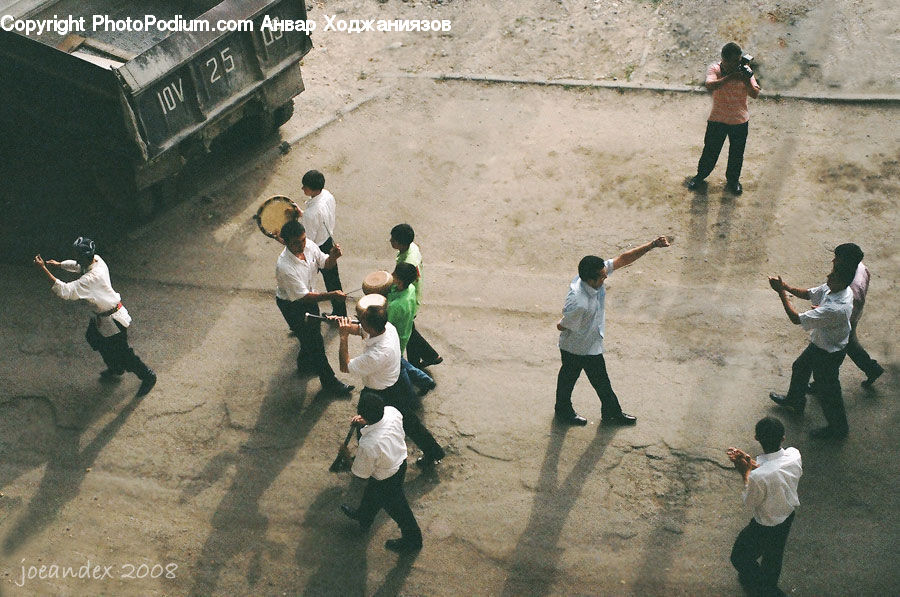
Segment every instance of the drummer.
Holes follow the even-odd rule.
[[[365,277],[362,287],[366,295],[378,294],[387,298],[388,321],[396,327],[399,337],[401,352],[401,367],[407,374],[411,383],[419,390],[419,396],[424,396],[437,386],[429,374],[414,366],[402,356],[406,348],[412,331],[414,318],[418,308],[415,283],[418,274],[415,267],[407,263],[400,263],[393,274],[386,271],[373,272]],[[397,268],[402,272],[398,278]],[[412,386],[408,391],[413,392]]]
[[[329,254],[334,244],[332,236],[335,228],[336,213],[336,204],[334,196],[324,188],[325,178],[323,174],[316,170],[309,170],[302,178],[302,192],[309,198],[302,213],[302,219],[307,232],[308,239],[318,246],[323,253]],[[337,264],[332,268],[321,270],[326,291],[342,290],[340,278]],[[341,299],[331,300],[333,315],[340,316],[347,316],[346,303]]]
[[[423,456],[416,461],[420,468],[430,468],[444,457],[445,452],[416,415],[409,391],[409,385],[406,372],[400,366],[400,343],[396,328],[387,319],[387,300],[382,296],[372,294],[365,297],[356,305],[359,324],[352,323],[349,318],[338,318],[340,335],[339,358],[341,371],[362,377],[365,387],[360,394],[374,393],[380,396],[386,405],[395,407],[402,414],[404,431],[418,446],[423,452]],[[364,352],[351,360],[349,356],[349,338],[350,334],[362,336],[365,344]]]
[[[287,323],[300,341],[300,349],[297,359],[297,366],[300,373],[312,372],[319,376],[323,391],[338,396],[349,396],[354,388],[339,381],[327,360],[319,321],[314,320],[306,321],[305,314],[319,315],[319,302],[329,300],[345,300],[346,296],[340,289],[317,294],[314,289],[314,279],[318,271],[334,268],[337,260],[342,255],[340,245],[335,245],[327,256],[312,242],[307,238],[304,226],[298,220],[290,220],[281,227],[280,238],[286,247],[276,262],[276,302]]]

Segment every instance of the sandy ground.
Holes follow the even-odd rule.
[[[723,452],[731,444],[756,452],[751,427],[771,409],[767,391],[787,389],[791,360],[806,346],[804,333],[789,323],[764,276],[781,273],[794,285],[818,285],[828,271],[833,245],[852,239],[864,248],[873,279],[860,339],[888,371],[869,392],[858,387],[863,375],[848,361],[841,372],[852,435],[842,443],[815,442],[807,433],[824,422],[814,402],[802,419],[786,417],[787,441],[805,456],[798,517],[789,539],[781,587],[795,595],[895,594],[898,590],[896,427],[898,423],[896,327],[898,188],[897,107],[832,105],[770,100],[754,102],[741,197],[725,194],[723,164],[712,174],[707,194],[692,194],[681,186],[699,157],[708,98],[692,95],[440,82],[393,75],[443,72],[625,80],[655,82],[686,83],[699,78],[726,34],[769,52],[790,37],[778,59],[766,58],[769,90],[896,92],[883,63],[861,60],[897,43],[885,3],[777,3],[728,4],[708,27],[695,27],[710,6],[675,2],[531,2],[504,9],[464,2],[318,2],[311,15],[453,18],[453,35],[321,35],[303,67],[308,88],[282,135],[289,139],[326,115],[379,91],[381,95],[302,140],[286,155],[253,162],[259,146],[225,158],[184,183],[187,199],[139,229],[98,239],[134,321],[132,344],[161,375],[155,391],[140,401],[133,377],[111,386],[96,381],[102,363],[82,340],[86,309],[56,301],[39,274],[22,262],[3,265],[0,375],[0,595],[112,595],[599,595],[742,594],[727,558],[734,537],[750,517],[739,504],[740,481]],[[406,489],[425,535],[425,548],[415,557],[399,558],[381,546],[397,529],[383,514],[370,536],[361,536],[336,507],[359,498],[360,484],[327,471],[356,401],[317,399],[318,381],[294,374],[295,345],[273,301],[273,264],[281,247],[259,234],[250,218],[264,197],[298,193],[299,176],[313,166],[324,171],[339,204],[337,237],[345,251],[340,270],[347,288],[393,261],[387,231],[400,220],[412,223],[425,256],[426,302],[417,324],[446,359],[432,370],[439,387],[424,400],[423,417],[449,454],[433,474],[408,474]],[[561,429],[550,424],[559,354],[554,325],[579,258],[591,252],[608,258],[662,233],[676,237],[672,248],[656,250],[608,280],[607,363],[623,407],[640,418],[634,429],[599,427],[599,405],[585,378],[575,387],[574,406],[592,421],[587,428]],[[111,567],[112,579],[30,579],[20,588],[22,566],[83,566]],[[820,66],[795,79],[789,74],[799,51]],[[327,350],[335,363],[337,336],[328,330]]]

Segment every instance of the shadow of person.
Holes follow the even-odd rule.
[[[309,568],[311,564],[318,566],[307,581],[302,594],[310,597],[324,595],[349,596],[366,594],[367,570],[366,552],[371,540],[383,524],[396,525],[384,511],[379,512],[371,528],[365,532],[339,511],[339,504],[348,497],[341,488],[329,488],[322,491],[311,504],[303,523],[304,533],[296,551],[295,560],[300,568]],[[400,594],[419,552],[401,554],[381,585],[373,594],[385,596]],[[412,506],[439,484],[439,477],[433,471],[417,475],[404,485],[406,496]],[[427,549],[428,535],[423,538]],[[357,479],[363,486],[366,481]]]
[[[62,426],[57,423],[55,447],[48,460],[48,465],[37,491],[30,501],[26,511],[9,532],[3,542],[3,555],[12,554],[32,536],[48,525],[68,502],[77,495],[90,467],[102,450],[113,438],[142,401],[143,396],[135,396],[119,411],[115,418],[105,425],[83,449],[79,449],[82,434],[86,428],[104,412],[105,401],[101,398],[108,394],[108,390],[99,395],[96,402],[76,415],[76,423],[71,426]]]
[[[581,455],[565,479],[559,482],[559,461],[566,434],[571,428],[553,422],[550,429],[550,439],[541,469],[534,501],[528,522],[514,549],[502,595],[507,596],[526,595],[545,595],[551,592],[559,573],[557,564],[563,550],[557,546],[562,530],[587,478],[592,474],[618,428],[599,426],[595,437]]]

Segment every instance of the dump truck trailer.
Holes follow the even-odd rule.
[[[161,185],[176,176],[190,159],[209,151],[211,142],[240,122],[252,122],[262,132],[272,131],[293,115],[293,98],[304,90],[299,61],[313,48],[309,34],[301,28],[307,17],[304,0],[226,0],[221,2],[162,0],[109,2],[105,0],[0,0],[0,107],[0,127],[16,127],[41,143],[62,145],[97,184],[96,197],[125,212],[144,216],[153,210]]]

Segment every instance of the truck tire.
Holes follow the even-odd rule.
[[[273,130],[277,130],[281,126],[287,122],[292,116],[294,112],[294,105],[293,100],[290,100],[272,112],[272,120]]]

